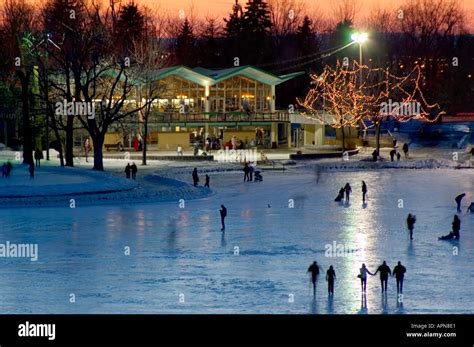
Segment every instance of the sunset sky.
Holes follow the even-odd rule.
[[[158,5],[167,12],[172,13],[174,12],[178,14],[180,10],[188,11],[192,5],[197,16],[202,18],[207,15],[225,17],[230,13],[235,0],[136,0],[137,3],[142,3],[153,8]],[[405,2],[404,0],[357,0],[360,8],[359,18],[363,17],[369,13],[371,9],[378,6],[389,9],[397,10],[399,6]],[[318,9],[331,14],[341,0],[301,0],[307,7],[310,12],[313,10]],[[474,0],[459,0],[462,5],[465,9],[467,14],[467,18],[471,24],[474,23],[470,19],[474,17]],[[238,0],[243,5],[248,1],[246,0]]]

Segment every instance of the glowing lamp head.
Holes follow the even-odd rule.
[[[352,41],[356,42],[360,44],[364,43],[368,38],[368,34],[366,33],[353,33],[351,36]]]

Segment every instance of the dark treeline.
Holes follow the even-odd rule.
[[[304,70],[307,75],[285,83],[277,89],[278,108],[286,108],[310,89],[310,74],[322,72],[324,66],[343,59],[359,60],[359,44],[350,45],[352,32],[361,31],[369,32],[369,40],[363,44],[363,64],[375,67],[388,67],[399,76],[417,64],[423,69],[422,88],[430,101],[439,103],[447,112],[472,111],[474,107],[474,38],[465,27],[466,14],[456,0],[407,0],[398,10],[375,9],[365,18],[359,18],[357,1],[342,0],[332,13],[309,12],[299,0],[237,0],[225,18],[215,17],[197,18],[192,10],[174,15],[166,15],[133,2],[113,2],[103,5],[86,0],[49,0],[40,6],[27,0],[5,0],[1,9],[0,36],[0,113],[21,109],[21,122],[18,134],[23,150],[25,163],[32,162],[32,149],[45,147],[45,134],[49,131],[50,141],[56,141],[65,165],[73,166],[73,134],[76,129],[85,129],[94,142],[94,168],[102,171],[102,147],[105,135],[112,126],[118,126],[126,119],[137,114],[146,121],[152,101],[159,97],[160,87],[152,83],[153,71],[167,66],[180,65],[222,68],[250,65],[281,75]],[[53,102],[58,99],[72,101],[102,100],[95,120],[84,117],[61,117],[54,113]],[[124,101],[133,97],[137,80],[145,94],[136,99],[150,101],[130,107]],[[108,103],[112,94],[115,99],[114,103]]]

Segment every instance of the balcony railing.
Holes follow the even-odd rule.
[[[151,112],[149,122],[152,123],[185,123],[202,122],[206,123],[219,122],[288,122],[290,121],[288,112],[277,112],[279,111],[271,113],[256,112],[229,112],[225,113],[213,112],[190,113],[168,112]]]

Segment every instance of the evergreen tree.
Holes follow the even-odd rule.
[[[115,26],[115,31],[116,45],[118,52],[125,56],[130,56],[132,52],[134,42],[141,40],[144,34],[145,28],[145,23],[144,16],[138,8],[134,1],[122,7],[120,11],[118,19]]]
[[[270,32],[272,25],[268,4],[263,0],[249,0],[246,4],[242,22],[242,36],[244,47],[244,64],[257,64],[262,63],[271,58],[271,39]]]
[[[195,39],[192,26],[186,17],[181,27],[178,35],[176,39],[175,52],[175,60],[178,65],[183,65],[192,66],[196,65],[195,48]]]

